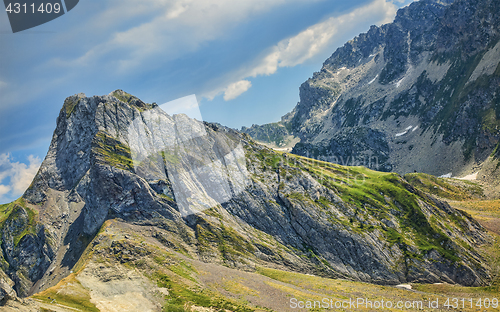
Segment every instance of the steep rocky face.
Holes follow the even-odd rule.
[[[81,94],[69,97],[60,113],[49,152],[33,182],[22,198],[13,203],[0,206],[1,261],[2,269],[12,281],[2,281],[2,293],[9,293],[10,282],[20,297],[51,287],[82,265],[89,254],[101,249],[95,237],[107,220],[114,220],[156,232],[152,237],[165,246],[193,258],[247,270],[255,270],[255,266],[271,266],[320,275],[384,284],[395,284],[408,281],[460,283],[466,285],[485,285],[491,280],[488,264],[476,250],[477,246],[490,243],[491,239],[480,225],[469,216],[415,188],[399,175],[372,171],[361,167],[350,168],[293,155],[281,154],[257,144],[248,136],[222,126],[200,122],[183,115],[169,116],[154,105],[148,104],[118,89],[110,95],[87,97]],[[117,249],[115,255],[127,258]]]
[[[266,142],[271,143],[279,147],[284,146],[288,143],[288,137],[291,130],[286,128],[282,123],[269,123],[271,124],[259,125],[253,125],[249,128],[245,127],[242,127],[241,132],[247,133],[253,138],[261,142]]]
[[[295,146],[294,153],[312,156],[341,164],[369,164],[365,159],[377,159],[374,169],[404,173],[416,171],[440,175],[451,173],[455,176],[479,170],[478,166],[495,154],[500,137],[499,127],[500,109],[499,94],[500,72],[500,6],[498,1],[485,0],[477,1],[464,0],[448,1],[425,0],[416,2],[399,10],[394,22],[380,27],[372,26],[369,31],[348,42],[324,62],[322,69],[300,86],[300,101],[292,112],[280,123],[290,129],[289,133],[299,137],[302,141]]]

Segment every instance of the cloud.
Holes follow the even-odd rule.
[[[366,23],[366,21],[372,21],[376,24],[383,24],[392,21],[397,11],[397,7],[390,1],[380,0],[376,0],[365,6],[357,9],[349,13],[336,17],[332,17],[323,22],[314,25],[310,27],[291,38],[283,40],[277,44],[276,51],[272,55],[276,60],[275,67],[292,67],[301,64],[315,56],[326,49],[331,47],[331,43],[339,36],[348,31],[354,28],[361,23]],[[275,57],[276,53],[279,57]],[[267,63],[267,59],[263,62]]]
[[[12,189],[8,186],[2,185],[0,183],[0,199],[2,199],[4,195],[10,192],[11,190]]]
[[[240,95],[248,90],[252,85],[250,81],[246,80],[240,80],[240,81],[230,84],[226,89],[224,93],[224,100],[227,101],[237,98]]]
[[[169,70],[175,70],[179,59],[189,59],[215,41],[228,42],[238,36],[237,29],[274,10],[278,11],[282,7],[299,3],[308,3],[313,0],[154,0],[148,1],[126,0],[103,0],[83,3],[68,15],[76,18],[71,19],[63,18],[43,26],[50,30],[47,34],[27,36],[4,36],[0,50],[4,57],[0,64],[2,71],[0,78],[0,114],[9,112],[14,106],[21,107],[25,105],[35,106],[43,97],[61,101],[68,95],[85,90],[94,94],[104,86],[110,86],[105,91],[122,88],[127,85],[139,85],[132,80],[149,78],[154,82],[171,79]],[[50,25],[64,22],[64,27],[57,31],[51,32]],[[193,84],[190,93],[199,93],[197,86]],[[162,68],[166,72],[158,72]],[[216,76],[210,73],[210,77]]]
[[[180,59],[187,58],[205,48],[213,41],[230,39],[238,35],[234,30],[273,10],[277,11],[282,7],[301,3],[320,2],[325,0],[156,0],[148,1],[126,0],[103,0],[86,4],[80,8],[78,19],[66,21],[64,30],[46,36],[43,41],[38,39],[36,50],[27,48],[19,53],[9,53],[5,58],[10,62],[1,64],[6,66],[7,77],[0,77],[0,103],[0,112],[8,109],[14,105],[30,104],[55,89],[75,89],[74,84],[78,82],[77,92],[88,85],[92,90],[96,88],[92,83],[96,71],[100,72],[99,80],[116,84],[114,88],[121,87],[136,76],[157,72],[159,68],[169,68],[173,61]],[[23,37],[10,36],[5,46],[16,47],[35,46],[32,42],[26,43]],[[22,75],[17,74],[18,66],[9,64],[23,64],[30,70]],[[25,65],[26,60],[31,60],[31,64]],[[18,51],[12,48],[5,51]],[[47,76],[48,71],[54,74]],[[194,93],[201,90],[190,90]]]
[[[37,172],[41,164],[41,162],[39,158],[32,155],[28,156],[29,165],[18,162],[13,162],[9,154],[0,154],[0,184],[0,202],[4,202],[7,198],[14,199],[22,195],[29,186]],[[9,180],[7,185],[2,183],[7,179]]]
[[[225,101],[236,98],[248,89],[240,88],[238,93],[232,93],[228,96],[227,90],[235,88],[236,84],[247,78],[274,74],[281,67],[293,67],[302,64],[307,61],[326,51],[331,51],[334,47],[334,43],[342,43],[338,41],[343,35],[358,28],[360,25],[371,24],[381,25],[392,21],[397,11],[397,7],[392,1],[380,0],[375,0],[370,3],[341,16],[336,16],[311,26],[292,37],[288,38],[282,40],[272,47],[261,57],[245,68],[241,68],[232,75],[227,83],[228,87],[220,87],[202,95],[210,100],[218,94],[224,91],[224,97]]]
[[[308,0],[294,0],[290,1],[280,0],[176,0],[172,1],[160,0],[140,4],[135,0],[125,0],[118,6],[110,6],[96,17],[89,20],[85,26],[79,25],[79,29],[85,29],[87,33],[86,38],[91,34],[95,43],[76,58],[55,58],[48,63],[47,67],[57,66],[64,67],[83,67],[99,64],[104,60],[111,58],[107,66],[116,72],[121,73],[146,66],[157,67],[158,62],[151,62],[152,57],[164,63],[195,51],[204,43],[217,39],[223,38],[235,27],[255,17],[281,5],[288,5],[292,2],[308,2]],[[134,21],[127,27],[116,27],[125,20]],[[75,29],[72,33],[80,32]],[[105,38],[102,33],[108,34]]]

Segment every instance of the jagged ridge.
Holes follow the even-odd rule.
[[[399,10],[393,23],[371,28],[335,51],[324,63],[322,69],[300,86],[300,101],[291,113],[279,123],[290,129],[289,133],[302,139],[295,147],[294,153],[343,164],[360,163],[368,167],[367,159],[377,159],[375,169],[403,174],[415,171],[429,173],[437,176],[451,173],[456,177],[481,170],[485,161],[499,162],[495,153],[500,139],[500,103],[499,99],[500,67],[500,7],[497,1],[486,0],[476,1],[463,0],[449,1],[424,0],[416,2]],[[496,166],[495,168],[481,171],[478,177],[497,176]],[[492,179],[489,184],[499,184]],[[254,126],[253,133],[258,132]]]

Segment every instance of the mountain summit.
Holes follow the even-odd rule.
[[[324,63],[320,71],[300,86],[300,101],[292,112],[283,117],[280,123],[242,129],[258,140],[285,145],[290,134],[301,140],[293,149],[293,153],[346,165],[363,165],[377,170],[397,172],[401,174],[417,171],[438,175],[462,176],[479,172],[478,176],[493,185],[498,185],[497,173],[498,145],[500,138],[500,6],[498,1],[488,0],[471,1],[467,0],[445,1],[421,0],[399,10],[394,22],[378,27],[374,26],[335,51]]]

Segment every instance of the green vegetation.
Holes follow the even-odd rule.
[[[87,250],[101,249],[91,260],[110,266],[119,265],[123,258],[116,257],[118,251],[129,256],[124,266],[132,270],[136,270],[153,281],[158,287],[168,289],[168,294],[162,291],[163,311],[192,311],[203,308],[209,308],[215,311],[269,311],[271,310],[250,305],[250,298],[257,296],[261,302],[273,302],[278,299],[288,303],[287,298],[294,297],[300,300],[320,300],[325,297],[335,300],[347,300],[356,296],[377,300],[383,299],[395,302],[402,299],[428,301],[444,294],[466,298],[490,297],[498,292],[498,284],[488,287],[477,287],[473,288],[450,285],[429,285],[411,284],[415,289],[422,292],[410,292],[392,287],[344,280],[327,278],[262,267],[256,267],[256,274],[247,272],[235,271],[239,273],[232,275],[231,269],[225,268],[219,271],[210,264],[210,268],[197,261],[193,261],[173,252],[168,252],[148,243],[143,243],[143,236],[128,233],[131,237],[125,239],[113,240],[116,236],[123,237],[124,232],[117,232],[109,219],[100,231],[97,239],[100,243],[93,247],[90,243]],[[33,297],[48,304],[55,298],[54,304],[59,304],[84,311],[96,311],[94,306],[90,303],[89,292],[81,286],[73,274],[57,286]],[[199,221],[197,232],[206,231],[196,236],[209,245],[220,250],[219,240],[226,244],[223,248],[236,250],[236,244],[243,245],[250,243],[226,225]],[[392,244],[404,244],[406,237],[415,236],[414,232],[403,235],[394,229],[387,229],[386,234]],[[322,259],[315,255],[312,247],[305,245],[309,257],[317,259],[327,265]],[[258,231],[259,242],[265,244],[271,236]],[[500,259],[499,247],[498,243],[490,249],[496,259]],[[333,204],[326,198],[319,198],[317,204],[327,207]],[[210,283],[200,283],[202,276],[210,276]],[[395,174],[394,181],[389,183],[404,183],[402,179]],[[220,214],[213,211],[212,216],[221,218]],[[492,209],[486,203],[483,209]],[[435,221],[431,218],[428,222],[433,225]],[[232,256],[230,252],[226,250],[228,258]],[[89,261],[90,257],[85,256],[85,262]],[[303,166],[309,166],[301,160]],[[398,309],[386,309],[391,312]],[[340,172],[345,168],[339,167]],[[463,204],[470,202],[457,202]]]
[[[260,292],[256,290],[246,286],[239,282],[234,280],[225,280],[223,286],[224,289],[229,292],[234,294],[243,295],[250,295],[257,296],[261,293]]]
[[[18,205],[16,205],[12,213],[9,217],[13,219],[17,219],[20,215],[21,213],[26,212],[28,215],[28,222],[25,226],[23,231],[19,234],[17,234],[14,238],[14,246],[17,246],[21,240],[23,238],[27,235],[31,235],[36,236],[36,212],[33,210],[26,207],[22,207]]]
[[[162,310],[166,312],[175,311],[189,311],[184,307],[193,305],[210,308],[223,309],[236,312],[251,312],[255,310],[245,305],[222,297],[208,290],[190,288],[183,284],[175,280],[175,278],[158,270],[152,277],[157,283],[158,287],[166,288],[169,290],[169,294],[166,298],[166,302]]]
[[[255,247],[241,236],[233,229],[224,225],[221,221],[219,226],[216,226],[204,220],[196,225],[196,237],[199,243],[200,250],[210,250],[212,246],[216,246],[221,255],[223,261],[234,261],[236,258],[251,255],[255,251]]]
[[[97,158],[114,167],[125,170],[133,171],[134,167],[132,162],[130,148],[126,145],[119,141],[115,139],[105,132],[99,131],[94,138],[93,142],[93,146],[92,151],[96,154]]]
[[[159,196],[163,198],[169,200],[167,201],[176,202],[171,197],[162,193],[160,193]]]
[[[482,197],[483,192],[481,187],[475,183],[463,180],[461,181],[455,181],[451,179],[439,178],[428,174],[420,173],[409,173],[403,177],[413,186],[421,191],[447,199],[454,200],[469,200],[475,198]]]
[[[261,164],[263,169],[271,168],[279,169],[279,173],[283,180],[289,180],[302,171],[306,171],[321,184],[332,190],[346,203],[351,206],[355,214],[347,219],[343,219],[330,212],[330,207],[336,207],[327,198],[321,197],[316,200],[311,199],[307,193],[297,192],[287,189],[285,182],[279,183],[279,189],[289,200],[298,201],[305,205],[315,205],[329,215],[328,220],[334,223],[341,224],[349,230],[362,235],[368,231],[380,230],[385,236],[389,244],[397,244],[406,258],[416,258],[422,261],[424,256],[434,249],[442,256],[452,262],[460,262],[453,242],[442,230],[446,226],[449,231],[455,229],[461,231],[467,223],[465,214],[454,212],[450,214],[442,212],[439,217],[440,222],[431,222],[422,211],[420,203],[424,202],[438,211],[442,211],[432,199],[424,194],[436,192],[434,186],[438,186],[440,191],[448,197],[464,199],[482,196],[481,188],[473,183],[466,181],[452,183],[427,175],[408,175],[411,184],[398,174],[373,171],[364,167],[348,167],[290,154],[285,157],[280,153],[267,149],[247,148],[247,157]],[[396,229],[392,228],[377,220],[391,219],[396,218]],[[456,242],[466,249],[471,250],[467,242]]]
[[[395,230],[380,224],[380,229],[384,232],[388,242],[392,244],[397,243],[407,258],[420,258],[431,250],[435,250],[444,257],[453,262],[459,261],[450,239],[435,224],[431,224],[421,210],[417,200],[427,200],[411,190],[411,186],[400,176],[394,173],[377,172],[363,167],[345,167],[330,163],[299,157],[306,170],[324,185],[336,191],[343,201],[354,206],[356,215],[365,216],[371,216],[379,221],[387,217],[389,210],[393,211],[399,222],[401,232]],[[376,228],[372,225],[367,227],[361,222],[354,228],[354,219],[350,219],[351,230],[360,233],[366,230]],[[463,221],[463,217],[455,215],[449,217],[452,222],[459,224]],[[418,248],[419,254],[410,251],[412,244]],[[435,206],[434,202],[428,201],[428,205]],[[324,199],[321,205],[329,205]]]
[[[1,204],[0,207],[0,225],[3,225],[6,220],[12,212],[12,211],[17,202],[23,199],[19,199],[15,201],[7,204]]]
[[[115,90],[115,91],[110,94],[115,97],[122,102],[126,103],[136,108],[141,112],[145,111],[154,107],[153,106],[152,104],[145,103],[136,97],[122,90]]]
[[[74,112],[77,105],[80,101],[82,98],[82,96],[80,95],[75,95],[65,99],[62,110],[63,109],[64,110],[66,114],[66,118],[69,118],[73,112]]]
[[[119,100],[125,103],[129,103],[130,101],[133,97],[132,95],[124,91],[120,90],[115,90],[111,95],[115,97]]]
[[[23,237],[27,235],[36,235],[36,218],[37,212],[27,206],[25,201],[21,197],[12,203],[0,205],[0,230],[2,230],[7,222],[11,225],[11,229],[13,232],[8,233],[13,236],[14,246],[17,246]],[[2,239],[2,231],[0,231],[0,242]]]
[[[302,202],[302,203],[307,202],[311,202],[311,200],[309,197],[302,193],[296,192],[291,192],[291,193],[287,195],[288,200],[289,199],[293,199]]]
[[[194,267],[190,264],[184,261],[180,261],[178,264],[172,265],[168,267],[169,270],[178,275],[186,279],[196,282],[195,278],[192,276],[198,274],[198,273]]]
[[[283,292],[288,296],[297,298],[300,300],[320,300],[325,297],[332,298],[334,302],[338,300],[342,301],[351,298],[367,298],[373,301],[380,300],[396,302],[400,300],[416,301],[420,301],[424,302],[423,307],[427,307],[429,301],[433,301],[439,298],[439,303],[444,303],[446,297],[453,298],[491,298],[498,294],[498,290],[490,287],[464,287],[448,284],[421,284],[411,283],[411,285],[416,291],[409,291],[389,286],[385,286],[337,279],[332,279],[262,267],[258,267],[256,272],[262,275],[268,277],[277,282],[267,282],[266,284]],[[477,311],[477,307],[469,308],[466,307],[460,311]],[[392,308],[386,308],[387,311],[402,311],[394,307]],[[445,311],[447,308],[440,308],[435,311]],[[421,309],[404,309],[411,311],[417,311]]]
[[[282,160],[282,156],[279,154],[270,149],[266,148],[262,148],[259,152],[253,154],[256,158],[261,164],[264,171],[267,170],[275,170],[280,167],[279,166],[279,165]]]
[[[48,289],[33,296],[33,298],[37,299],[45,303],[61,305],[87,312],[100,312],[94,304],[90,302],[90,294],[80,283],[76,278],[76,274],[71,274],[60,282],[55,286]]]
[[[389,244],[397,244],[406,258],[423,260],[424,256],[433,250],[437,251],[444,258],[452,262],[460,262],[455,245],[449,237],[443,232],[442,228],[461,231],[467,223],[465,214],[458,212],[448,213],[442,212],[439,216],[440,222],[428,220],[421,208],[421,203],[424,202],[438,211],[442,211],[436,202],[424,193],[439,193],[448,198],[463,199],[483,196],[481,188],[475,184],[467,181],[452,182],[421,174],[408,175],[411,184],[398,174],[373,171],[364,167],[348,167],[289,154],[285,157],[280,153],[267,149],[247,148],[247,157],[261,164],[264,170],[268,168],[279,169],[281,180],[289,180],[302,171],[306,171],[327,188],[331,189],[354,210],[354,215],[348,219],[339,218],[329,210],[336,205],[324,197],[314,200],[306,193],[292,191],[286,187],[286,183],[279,184],[279,189],[289,200],[298,201],[304,205],[315,205],[326,213],[330,222],[343,225],[349,230],[362,235],[368,231],[381,230]],[[396,218],[396,228],[392,228],[377,220],[388,220]],[[472,249],[467,242],[456,242],[468,250]]]
[[[500,129],[500,119],[499,119],[497,114],[495,108],[490,108],[484,112],[482,120],[482,129],[492,134],[497,134]]]

